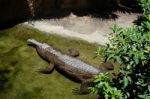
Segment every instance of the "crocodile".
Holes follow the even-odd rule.
[[[41,43],[33,39],[28,39],[27,41],[28,45],[32,46],[36,48],[37,52],[41,58],[45,60],[50,64],[47,68],[38,70],[43,73],[51,73],[54,69],[54,68],[64,74],[76,80],[81,84],[80,88],[77,88],[73,89],[73,93],[80,94],[88,94],[89,92],[88,87],[91,86],[92,83],[94,79],[94,76],[104,72],[103,70],[94,66],[88,64],[74,57],[69,56],[64,54],[59,51],[56,50],[51,46],[45,43]]]

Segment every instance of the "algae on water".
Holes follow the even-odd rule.
[[[101,58],[97,58],[93,59],[94,55],[95,56],[94,52],[96,48],[99,45],[95,44],[90,44],[84,41],[79,40],[75,39],[67,39],[63,37],[57,35],[42,33],[40,31],[36,30],[24,25],[18,25],[10,29],[0,31],[0,81],[1,89],[3,86],[3,90],[1,90],[0,95],[1,99],[78,99],[97,99],[97,96],[93,95],[87,95],[83,96],[79,95],[73,95],[72,90],[73,88],[78,87],[80,85],[68,79],[56,71],[52,72],[52,74],[46,75],[41,74],[37,72],[35,72],[37,68],[44,67],[48,66],[49,64],[44,61],[39,57],[34,49],[26,44],[26,40],[30,38],[33,38],[42,42],[48,43],[49,44],[58,49],[64,53],[67,53],[68,48],[74,48],[80,51],[81,55],[79,58],[93,65],[97,65],[98,66],[103,59]],[[7,70],[4,74],[1,70]]]

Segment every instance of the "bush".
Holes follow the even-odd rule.
[[[112,99],[123,99],[123,97],[121,96],[123,96],[120,90],[119,90],[115,87],[110,87],[113,85],[109,85],[113,82],[109,79],[108,74],[109,73],[102,73],[97,76],[95,76],[95,78],[94,82],[93,87],[90,87],[89,89],[92,93],[96,93],[101,97],[99,98],[105,99],[103,98],[107,99],[111,98]]]
[[[111,39],[110,37],[110,44],[108,44],[105,50],[105,54],[106,60],[112,60],[120,64],[120,72],[117,78],[112,80],[114,81],[113,82],[109,82],[109,85],[114,86],[122,92],[124,98],[122,99],[150,99],[150,52],[150,0],[139,0],[140,5],[144,8],[143,9],[144,13],[143,12],[144,21],[142,21],[140,26],[134,26],[126,29],[122,28],[119,27],[115,25],[112,28],[113,33],[114,31],[114,35]],[[102,92],[106,90],[101,87],[96,88],[98,89],[93,89],[96,91],[101,90]],[[99,83],[93,83],[96,85],[92,86],[95,88],[95,86],[100,86]],[[98,95],[101,95],[101,93],[97,92]],[[106,93],[102,93],[103,95],[107,95]],[[98,79],[102,76],[98,76],[100,77],[95,79]],[[113,88],[115,87],[110,87]]]

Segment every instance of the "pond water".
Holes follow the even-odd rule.
[[[36,72],[37,69],[41,67],[45,67],[49,65],[48,63],[47,63],[38,56],[35,49],[31,47],[26,45],[26,39],[31,38],[40,39],[55,45],[55,47],[58,43],[60,49],[63,49],[64,47],[68,48],[69,46],[74,45],[79,48],[83,47],[83,49],[81,49],[81,52],[83,52],[82,57],[83,59],[84,54],[89,53],[90,56],[85,57],[90,59],[92,54],[93,53],[95,48],[94,46],[89,44],[76,41],[75,40],[75,44],[74,41],[66,41],[70,39],[67,39],[67,40],[63,38],[58,36],[39,34],[39,31],[36,31],[26,27],[18,26],[16,29],[16,27],[10,30],[0,31],[1,36],[0,37],[0,60],[3,60],[2,61],[0,65],[0,69],[6,67],[10,69],[10,70],[15,72],[11,75],[7,75],[12,77],[9,78],[10,83],[11,83],[6,90],[1,90],[0,95],[1,99],[97,99],[97,96],[92,94],[88,95],[75,95],[72,93],[72,89],[75,88],[79,88],[80,86],[79,84],[72,81],[67,78],[55,70],[50,74],[47,75]],[[86,46],[89,52],[84,53],[84,48],[85,50],[84,46]],[[62,44],[62,43],[66,45],[62,45]]]

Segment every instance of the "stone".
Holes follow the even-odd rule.
[[[103,63],[99,66],[104,70],[106,71],[109,70],[113,70],[114,68],[114,66],[111,61],[107,61]]]
[[[80,55],[79,51],[75,50],[77,49],[71,48],[69,50],[68,48],[69,54],[70,56],[74,57],[78,57]]]

